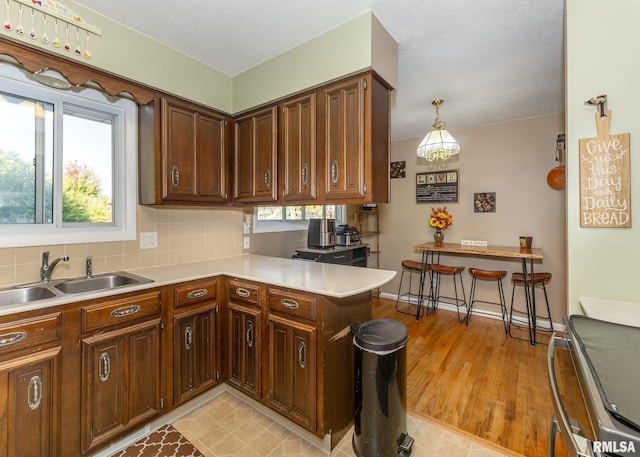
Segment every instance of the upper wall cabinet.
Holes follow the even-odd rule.
[[[279,107],[279,158],[282,190],[281,194],[283,203],[306,201],[304,202],[313,202],[316,198],[316,94],[313,93],[282,102]]]
[[[278,200],[277,145],[277,105],[238,118],[235,122],[234,201],[242,203],[246,202],[255,203],[272,203]]]
[[[344,204],[349,203],[387,203],[389,199],[389,158],[390,136],[389,89],[370,72],[321,88],[318,93],[318,145],[320,168],[318,183],[322,189],[324,202]]]
[[[231,118],[180,99],[167,96],[158,96],[153,103],[140,107],[140,204],[196,204],[227,203],[230,199],[229,163]]]

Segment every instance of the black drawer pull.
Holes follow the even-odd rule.
[[[208,291],[207,289],[201,288],[203,289],[198,289],[191,291],[187,294],[188,298],[199,298],[203,297],[207,295]]]

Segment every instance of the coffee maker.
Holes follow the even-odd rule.
[[[335,247],[335,219],[309,219],[308,236],[308,247],[310,248],[329,249]]]

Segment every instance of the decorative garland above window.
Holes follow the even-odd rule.
[[[43,44],[50,44],[55,47],[88,59],[93,58],[90,49],[91,34],[100,36],[102,32],[100,28],[86,22],[78,15],[66,6],[54,0],[5,0],[5,18],[3,24],[3,31],[8,32],[14,31],[19,35],[25,35],[26,31],[23,20],[28,21],[29,29],[26,35],[33,40],[39,39]],[[85,37],[80,37],[83,30]],[[12,7],[17,3],[17,8]]]

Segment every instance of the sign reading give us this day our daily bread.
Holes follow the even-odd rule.
[[[596,120],[598,137],[579,140],[580,196],[580,227],[599,227],[616,228],[631,227],[630,160],[630,133],[610,135],[609,131],[611,116],[610,109],[604,117],[596,112]]]

